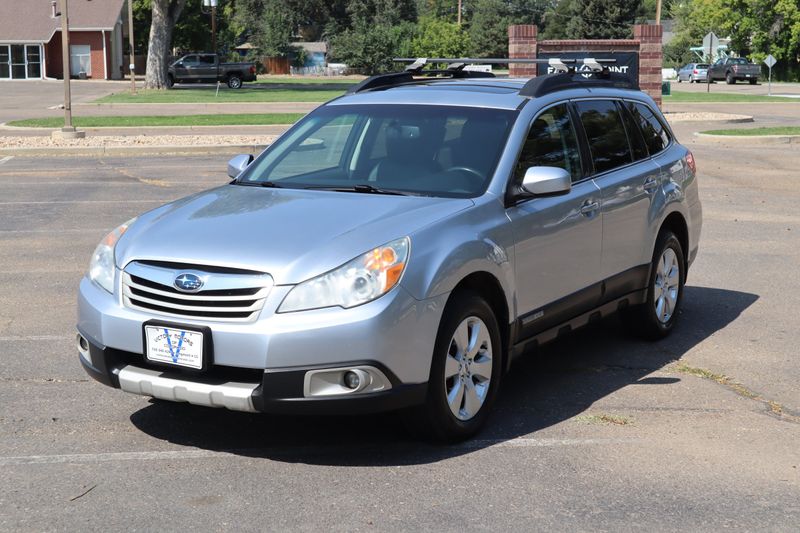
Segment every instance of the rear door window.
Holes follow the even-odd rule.
[[[599,173],[607,171],[632,162],[632,154],[624,126],[622,117],[616,103],[611,100],[591,100],[589,101],[579,101],[575,104],[585,132],[595,172]]]
[[[646,145],[651,156],[660,152],[669,144],[670,138],[666,129],[650,108],[644,104],[628,102],[628,108],[639,126]]]
[[[621,113],[632,151],[633,155],[635,161],[646,159],[649,155],[648,149],[638,125],[630,112],[626,111],[625,106],[622,102],[617,102],[621,109]]]

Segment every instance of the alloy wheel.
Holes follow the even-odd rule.
[[[459,420],[466,421],[477,415],[486,400],[491,382],[493,359],[492,343],[488,327],[481,319],[475,316],[471,316],[464,319],[456,329],[450,343],[446,357],[444,377],[446,400],[451,411]]]
[[[672,317],[676,307],[679,293],[680,277],[680,267],[677,256],[672,248],[666,248],[663,253],[657,265],[653,299],[656,316],[662,324],[668,323]]]

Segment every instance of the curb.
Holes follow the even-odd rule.
[[[710,119],[706,118],[689,120],[680,120],[670,121],[670,115],[672,114],[683,113],[681,112],[668,112],[663,113],[665,117],[670,124],[678,124],[696,122],[707,122],[730,123],[751,123],[755,121],[753,116],[741,115],[730,115],[734,118],[726,118]]]
[[[696,132],[693,134],[698,140],[709,143],[722,144],[729,142],[738,143],[744,143],[760,145],[773,145],[800,144],[800,135],[758,135],[754,136],[740,135],[719,135]]]
[[[86,156],[91,157],[114,156],[155,155],[202,154],[231,154],[236,155],[246,153],[258,154],[265,149],[268,145],[231,145],[181,146],[108,146],[86,147],[60,147],[38,148],[0,148],[0,156],[44,156],[48,157],[67,156]]]

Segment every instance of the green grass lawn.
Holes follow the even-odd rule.
[[[271,114],[222,114],[208,115],[156,116],[110,116],[76,117],[72,120],[75,126],[84,128],[99,127],[141,127],[164,126],[215,126],[238,125],[277,125],[292,124],[305,115],[301,113],[275,113]],[[53,118],[30,119],[8,122],[9,126],[24,127],[56,128],[63,126],[64,120],[60,117],[51,117]]]
[[[220,89],[217,96],[215,88],[175,88],[171,90],[139,90],[135,95],[128,91],[108,95],[95,100],[94,103],[106,104],[117,103],[211,103],[276,102],[324,102],[343,94],[346,88],[322,89],[307,85],[290,88],[265,88],[256,84],[247,86],[237,90],[231,90],[226,87]]]
[[[786,103],[789,102],[800,103],[800,99],[782,97],[722,92],[715,92],[713,85],[710,93],[702,92],[692,92],[676,90],[673,84],[672,94],[663,96],[664,103],[705,102],[780,102]]]
[[[735,136],[754,136],[777,135],[800,135],[800,126],[785,126],[781,127],[765,127],[753,128],[731,129],[723,129],[704,131],[705,134]]]

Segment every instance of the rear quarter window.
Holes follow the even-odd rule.
[[[639,127],[649,152],[651,156],[655,155],[663,150],[669,143],[670,138],[667,130],[652,110],[644,104],[638,103],[628,102],[629,109]]]

